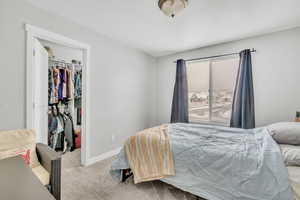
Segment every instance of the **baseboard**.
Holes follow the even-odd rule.
[[[108,152],[102,154],[98,156],[97,156],[87,159],[86,166],[88,166],[100,161],[107,159],[118,154],[122,148],[123,147],[119,147],[119,148],[112,150]]]

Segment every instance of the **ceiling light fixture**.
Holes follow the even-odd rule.
[[[176,15],[185,8],[186,8],[188,4],[188,0],[159,0],[158,5],[162,12],[166,15],[173,18]]]

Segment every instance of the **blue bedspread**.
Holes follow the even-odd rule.
[[[169,130],[169,135],[175,164],[176,176],[166,178],[161,180],[183,190],[204,198],[211,200],[293,200],[293,194],[289,183],[287,170],[283,162],[279,147],[269,134],[267,128],[261,128],[249,130],[237,129],[224,127],[190,124],[171,124]],[[124,151],[122,150],[112,164],[111,174],[116,178],[120,178],[120,170],[129,168]]]

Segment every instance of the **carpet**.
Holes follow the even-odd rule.
[[[148,182],[135,185],[132,179],[128,179],[125,183],[120,183],[111,178],[109,172],[112,158],[99,162],[87,167],[82,167],[80,164],[80,149],[70,152],[63,155],[62,164],[62,200],[197,200],[201,200],[195,196],[185,192],[159,181]]]

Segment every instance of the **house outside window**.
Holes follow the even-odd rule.
[[[234,87],[236,80],[237,70],[238,72],[239,58],[237,57],[228,57],[230,58],[214,59],[187,63],[188,92],[189,104],[189,118],[191,123],[205,123],[223,125],[228,126],[230,123],[231,112]]]

